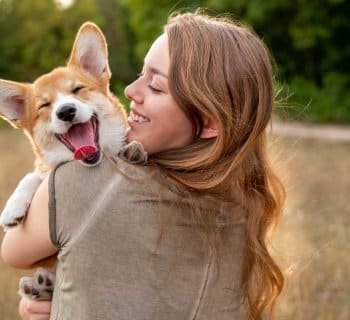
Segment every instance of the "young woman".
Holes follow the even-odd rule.
[[[271,169],[266,154],[265,128],[270,120],[274,99],[271,65],[266,47],[251,30],[224,19],[211,18],[201,14],[187,13],[171,17],[162,34],[153,44],[145,58],[143,70],[139,77],[125,89],[125,94],[131,101],[128,141],[136,140],[142,143],[150,158],[146,166],[135,166],[116,159],[117,169],[107,161],[92,170],[74,162],[59,167],[35,194],[25,225],[10,231],[5,236],[2,251],[3,258],[11,264],[24,267],[59,251],[59,261],[52,313],[54,319],[253,319],[262,319],[262,315],[272,307],[283,286],[283,275],[267,249],[267,237],[280,215],[284,199],[283,187]],[[21,300],[20,309],[23,319],[49,319],[50,304]],[[31,250],[25,259],[11,243],[19,243],[31,241]],[[71,186],[65,182],[72,178],[82,183]],[[81,186],[78,196],[73,191]],[[79,218],[71,213],[79,212]]]

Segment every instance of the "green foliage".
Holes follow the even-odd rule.
[[[303,77],[299,77],[297,76],[292,78],[289,85],[284,88],[285,96],[289,91],[291,95],[288,103],[289,107],[281,110],[288,119],[299,119],[316,122],[330,122],[345,123],[350,121],[350,96],[347,89],[350,87],[349,79],[346,75],[333,72],[331,72],[324,75],[324,88],[320,88],[314,83]]]
[[[135,52],[139,62],[142,63],[143,59],[151,44],[155,39],[158,36],[163,32],[163,26],[166,22],[169,15],[174,11],[180,10],[184,8],[188,10],[193,10],[198,7],[204,5],[204,1],[182,0],[184,1],[154,0],[150,0],[146,1],[142,0],[121,0],[121,3],[127,8],[130,14],[130,25],[135,36],[136,43],[135,44]]]
[[[160,34],[169,14],[175,11],[194,10],[199,7],[207,8],[210,14],[228,13],[232,16],[251,26],[264,41],[270,49],[278,67],[278,80],[283,83],[283,93],[290,96],[286,104],[290,106],[281,110],[288,118],[329,122],[350,122],[350,91],[350,43],[347,39],[350,29],[349,16],[350,2],[345,0],[300,0],[290,1],[268,0],[170,0],[76,0],[72,6],[64,10],[58,8],[53,0],[38,1],[26,0],[0,0],[0,30],[2,37],[0,44],[0,78],[22,81],[32,81],[38,76],[59,65],[64,65],[68,57],[75,34],[81,24],[88,20],[96,22],[103,30],[109,44],[110,63],[113,76],[111,87],[122,97],[122,84],[131,82],[139,71],[143,62],[143,58],[153,40]]]
[[[75,34],[81,24],[86,20],[90,20],[100,23],[102,18],[96,14],[97,11],[95,1],[91,0],[77,1],[75,7],[79,9],[77,12],[73,7],[64,11],[57,8],[53,1],[39,1],[35,2],[28,0],[2,0],[0,3],[2,7],[0,21],[0,31],[2,35],[2,40],[0,44],[1,59],[0,70],[1,78],[9,78],[18,81],[32,81],[41,74],[50,70],[59,65],[64,65],[68,57]]]
[[[231,12],[248,24],[253,26],[255,30],[264,40],[275,58],[278,68],[278,75],[285,84],[284,94],[292,96],[288,102],[289,107],[282,109],[282,113],[287,114],[288,118],[308,120],[322,122],[350,122],[350,43],[347,39],[350,29],[349,13],[350,9],[350,2],[345,0],[308,0],[286,1],[270,0],[266,1],[254,0],[218,1],[208,0],[208,5],[222,12]]]
[[[161,27],[166,21],[168,9],[168,1],[147,1],[147,2],[140,0],[122,0],[123,5],[128,8],[130,15],[130,25],[134,35],[135,35],[135,52],[140,65],[141,64],[144,56],[148,49],[151,43],[162,31]],[[154,10],[156,6],[158,10]]]
[[[103,30],[107,40],[109,49],[109,56],[110,66],[113,77],[112,85],[122,82],[127,83],[134,80],[136,73],[135,71],[137,64],[134,52],[135,38],[134,34],[131,29],[129,23],[129,18],[130,14],[128,10],[125,6],[121,5],[121,1],[111,0],[96,0],[95,2],[98,8],[95,12],[95,14],[100,13],[102,22],[98,24]],[[83,6],[87,5],[82,1]]]

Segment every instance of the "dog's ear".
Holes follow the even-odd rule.
[[[108,63],[108,53],[106,40],[101,30],[94,24],[90,22],[87,22],[82,25],[77,34],[72,50],[68,64],[71,67],[78,67],[83,69],[95,77],[107,80],[108,81],[110,79],[111,75],[110,69]]]
[[[11,124],[15,126],[20,126],[21,121],[25,113],[25,108],[28,86],[24,84],[0,79],[0,116],[6,120]]]

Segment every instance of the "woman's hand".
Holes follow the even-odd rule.
[[[19,306],[19,312],[22,320],[48,320],[50,319],[51,307],[51,301],[33,301],[26,298],[22,298],[20,301]]]

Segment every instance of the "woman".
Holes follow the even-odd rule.
[[[74,162],[59,168],[39,189],[33,200],[24,229],[43,221],[47,223],[40,237],[40,252],[31,252],[33,263],[60,250],[62,282],[56,283],[52,312],[56,316],[64,316],[57,302],[69,309],[69,302],[78,308],[71,313],[77,320],[89,305],[76,301],[85,300],[93,305],[101,294],[100,305],[105,320],[109,318],[103,313],[109,310],[111,319],[158,319],[262,319],[262,315],[272,307],[283,286],[283,275],[267,250],[267,235],[280,216],[284,199],[284,190],[267,161],[265,129],[270,119],[274,100],[271,68],[268,51],[258,37],[246,28],[223,19],[210,18],[200,14],[187,13],[171,17],[165,27],[165,31],[153,44],[146,56],[143,70],[139,78],[125,89],[125,94],[131,101],[128,141],[136,140],[142,143],[149,156],[148,166],[138,167],[115,160],[120,170],[113,179],[123,181],[112,186],[114,200],[110,203],[103,197],[96,210],[107,212],[117,210],[105,203],[122,205],[126,202],[128,208],[115,212],[112,220],[104,221],[102,231],[93,228],[99,215],[90,213],[87,221],[94,221],[88,231],[79,229],[81,220],[70,222],[68,212],[74,212],[76,206],[63,201],[73,190],[63,190],[64,177],[68,178],[78,170],[84,184],[91,178],[97,186],[90,192],[100,198],[102,180],[101,175],[110,176],[114,168],[105,161],[94,173]],[[85,281],[84,272],[92,273],[93,267],[85,270],[91,261],[79,262],[79,273],[72,271],[74,281],[65,281],[70,275],[68,260],[72,260],[72,242],[80,249],[74,252],[83,259],[93,254],[95,260],[108,258],[108,265],[114,264],[114,270],[102,269],[109,276],[97,275],[98,284],[93,286],[94,297],[81,297],[85,293],[77,287]],[[23,319],[49,319],[48,304],[21,300],[20,309]],[[49,229],[49,214],[47,204],[54,196],[60,209],[54,230]],[[100,236],[90,248],[79,247],[82,235],[96,234]],[[90,197],[82,193],[73,201],[91,210]],[[102,256],[94,247],[101,243],[107,248]],[[122,178],[130,172],[137,172],[137,180]],[[111,288],[115,296],[112,300],[103,293]],[[13,254],[5,247],[4,257]],[[99,315],[96,310],[90,309],[96,319]],[[77,227],[81,232],[73,240]],[[118,202],[118,197],[123,198],[123,203]],[[110,223],[114,229],[107,228]]]

